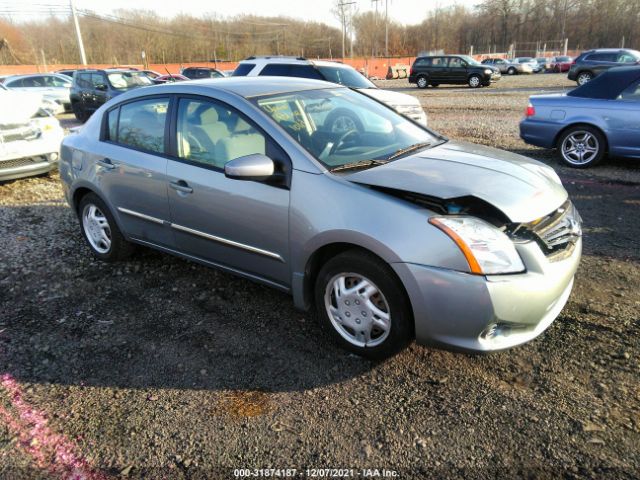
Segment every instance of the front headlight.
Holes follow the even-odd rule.
[[[448,217],[431,217],[429,222],[447,234],[461,250],[468,262],[472,273],[485,275],[523,272],[525,268],[520,257],[517,252],[513,243],[504,233],[492,225],[476,217],[462,216],[450,216]]]
[[[493,73],[494,72],[490,69],[486,69],[485,68],[484,73],[489,75]]]

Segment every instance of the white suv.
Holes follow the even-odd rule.
[[[309,78],[328,81],[346,86],[357,90],[385,104],[409,118],[423,125],[427,126],[427,117],[418,99],[413,96],[389,90],[380,89],[368,79],[350,66],[337,62],[308,60],[301,57],[265,56],[263,57],[250,57],[240,62],[232,76],[276,76]]]

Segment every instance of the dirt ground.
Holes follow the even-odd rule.
[[[508,76],[495,86],[478,90],[443,86],[420,91],[403,81],[382,81],[379,85],[419,96],[428,114],[430,126],[451,138],[468,140],[526,154],[555,167],[584,219],[584,256],[569,303],[549,331],[525,346],[481,357],[414,346],[385,362],[371,362],[343,352],[322,335],[312,316],[294,310],[290,297],[262,286],[147,249],[126,263],[108,265],[93,260],[81,238],[76,218],[65,204],[57,175],[10,182],[0,186],[0,478],[148,478],[234,478],[234,469],[296,468],[297,479],[342,472],[363,479],[363,468],[391,470],[401,479],[452,478],[468,479],[509,478],[639,478],[640,472],[640,161],[615,159],[583,172],[559,166],[553,153],[525,145],[517,135],[529,94],[572,88],[564,75]],[[325,472],[326,468],[355,470]]]

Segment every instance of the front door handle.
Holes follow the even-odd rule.
[[[108,158],[104,158],[104,159],[99,160],[96,162],[99,166],[103,167],[108,170],[115,169],[117,165],[112,160]]]
[[[174,182],[170,182],[170,186],[175,190],[182,193],[188,194],[193,193],[193,188],[192,188],[188,185],[186,181],[182,180],[181,180]]]

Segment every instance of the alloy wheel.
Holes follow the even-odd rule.
[[[564,139],[561,146],[561,153],[563,158],[569,163],[575,165],[584,165],[589,163],[597,157],[600,149],[600,145],[598,139],[590,132],[583,130],[576,130]]]
[[[371,280],[359,274],[353,273],[341,273],[334,276],[327,284],[324,296],[325,307],[331,323],[335,330],[348,342],[358,347],[374,347],[383,343],[389,335],[391,328],[391,315],[389,305],[383,293]]]
[[[426,88],[427,86],[427,79],[424,77],[419,77],[417,81],[417,86],[420,88]]]
[[[82,219],[82,225],[87,239],[94,250],[101,254],[105,254],[109,252],[111,248],[111,243],[112,239],[110,226],[106,217],[99,207],[93,204],[88,204],[83,208]]]
[[[577,83],[581,86],[587,83],[592,79],[592,75],[588,73],[583,73],[578,76]]]

